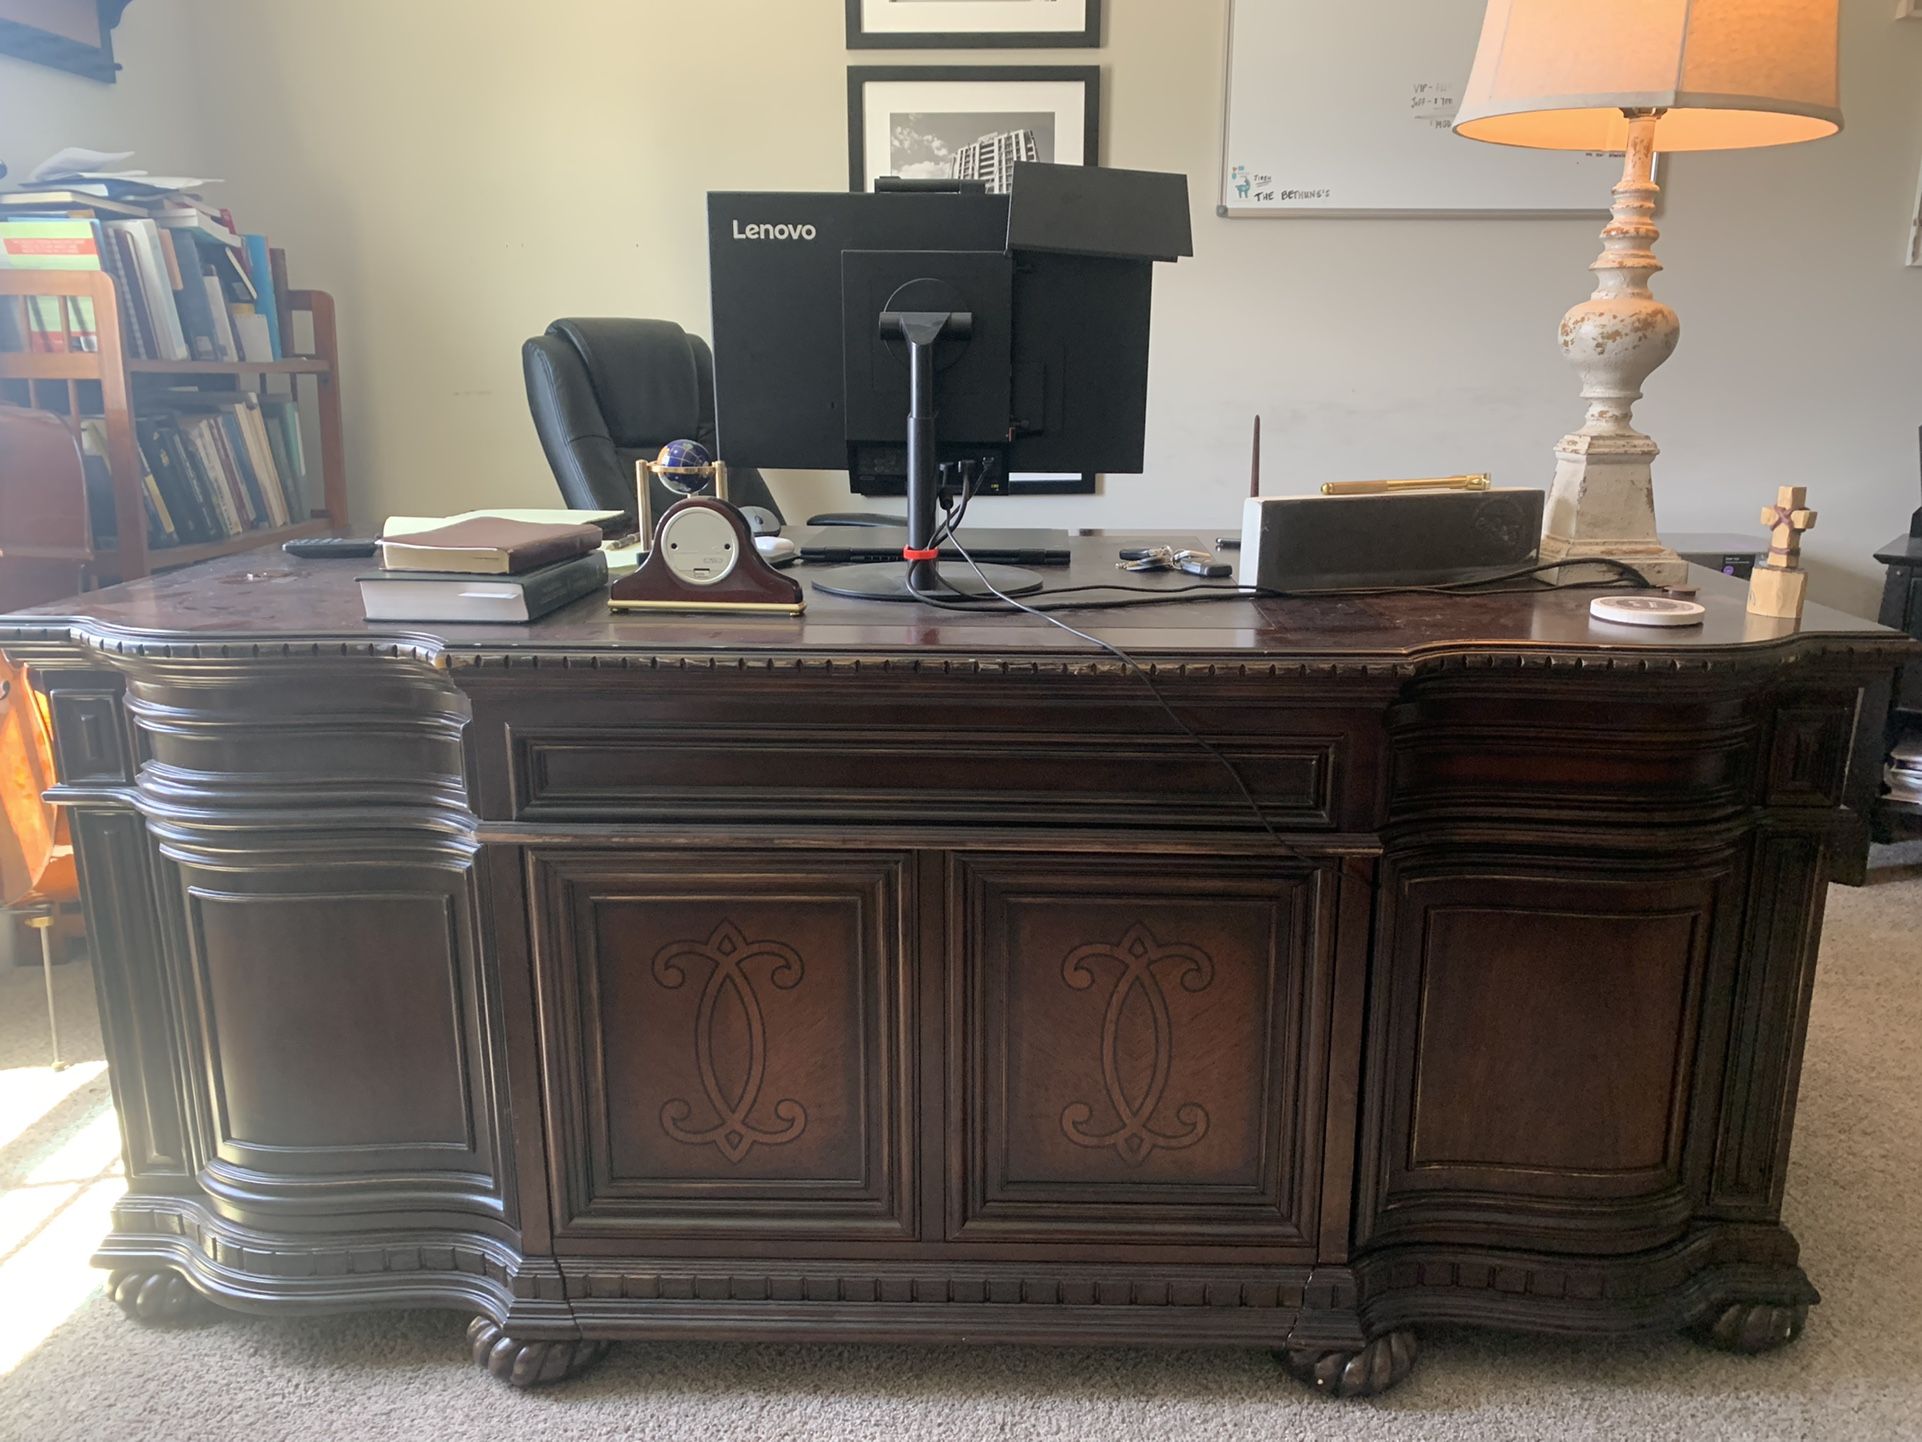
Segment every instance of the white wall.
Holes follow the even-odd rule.
[[[76,139],[136,144],[158,164],[204,166],[230,177],[226,201],[289,250],[296,283],[333,290],[340,304],[355,519],[553,494],[522,398],[518,343],[561,314],[654,315],[707,329],[703,191],[712,188],[837,188],[845,184],[845,66],[851,61],[1019,63],[1038,53],[846,54],[841,0],[328,0],[138,0],[121,32],[128,73],[104,122]],[[1226,221],[1215,216],[1226,0],[1110,0],[1106,50],[1046,57],[1105,65],[1104,154],[1109,163],[1190,174],[1198,255],[1160,276],[1147,475],[1111,478],[1099,499],[996,502],[1006,523],[1230,527],[1245,483],[1250,417],[1265,415],[1269,488],[1304,489],[1323,479],[1490,469],[1506,484],[1546,484],[1552,445],[1582,411],[1554,341],[1561,312],[1587,293],[1596,221]],[[1843,0],[1845,135],[1795,150],[1675,158],[1657,290],[1681,312],[1685,338],[1639,415],[1666,450],[1657,472],[1661,523],[1669,530],[1746,530],[1779,483],[1807,483],[1823,518],[1808,547],[1820,600],[1866,611],[1880,588],[1870,554],[1915,507],[1922,342],[1922,272],[1898,264],[1922,150],[1922,22],[1894,22],[1890,0]],[[184,138],[152,78],[178,55],[177,6],[192,15],[195,52],[216,72],[199,88],[231,124],[211,126],[203,154],[160,154],[161,140]],[[817,478],[776,479],[790,511],[846,499]]]

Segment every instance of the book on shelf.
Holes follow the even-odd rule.
[[[1912,733],[1895,744],[1890,755],[1885,774],[1891,800],[1910,805],[1922,805],[1922,734]]]
[[[83,212],[96,215],[135,217],[150,214],[147,207],[66,187],[32,187],[0,193],[0,214],[21,213]]]
[[[103,238],[98,223],[88,220],[32,218],[0,220],[0,269],[36,271],[102,271]],[[11,344],[39,353],[96,352],[99,346],[94,302],[88,297],[26,296],[27,336],[13,338]]]
[[[242,238],[203,207],[195,205],[162,206],[155,210],[151,217],[161,227],[178,232],[185,232],[204,237],[236,250],[244,247]]]
[[[277,361],[285,357],[285,348],[278,315],[278,292],[275,286],[270,248],[264,235],[248,234],[243,237],[248,271],[258,297],[257,312],[265,318],[270,350],[267,358]]]
[[[380,541],[381,565],[385,570],[496,575],[512,575],[531,571],[600,548],[604,535],[597,525],[545,524],[483,516]]]
[[[118,240],[139,305],[146,320],[153,347],[153,359],[183,361],[194,359],[174,294],[172,276],[161,243],[161,234],[151,219],[106,221],[103,228]]]
[[[155,355],[155,344],[150,321],[134,279],[135,263],[131,240],[126,236],[102,230],[101,253],[103,267],[113,280],[120,317],[123,350],[131,358],[147,358]]]
[[[382,571],[357,578],[368,621],[528,622],[606,588],[608,573],[606,559],[597,548],[517,575],[484,575],[462,572]]]
[[[304,497],[304,464],[294,462],[303,452],[297,403],[290,398],[262,397],[249,393],[166,392],[151,398],[136,426],[136,437],[180,538],[190,541],[220,541],[254,530],[283,528],[308,518]]]
[[[95,545],[112,542],[117,534],[117,519],[104,418],[90,417],[80,421],[80,440],[84,470],[84,481],[91,535]]]

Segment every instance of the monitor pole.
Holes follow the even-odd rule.
[[[909,349],[910,407],[907,419],[907,544],[902,552],[906,570],[890,565],[868,565],[837,570],[830,579],[813,583],[820,591],[862,599],[910,601],[927,597],[942,599],[990,599],[996,595],[1028,595],[1042,589],[1042,580],[1031,572],[1007,566],[956,564],[948,574],[941,572],[936,541],[940,481],[936,369],[936,349],[943,340],[966,342],[973,335],[974,315],[966,311],[886,311],[879,316],[882,339],[905,341]]]
[[[971,312],[886,312],[879,317],[883,338],[901,337],[910,349],[910,408],[907,420],[907,510],[908,542],[903,554],[908,566],[908,588],[930,594],[940,594],[941,581],[935,537],[938,508],[938,455],[935,351],[943,336],[964,341],[972,338],[974,317]]]

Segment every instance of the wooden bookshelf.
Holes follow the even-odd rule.
[[[26,337],[25,297],[63,297],[63,316],[77,299],[92,301],[98,351],[43,353],[0,350],[0,399],[56,412],[68,420],[78,439],[81,418],[103,418],[117,534],[113,543],[95,543],[89,568],[98,584],[130,579],[293,538],[346,529],[348,518],[334,305],[330,294],[314,290],[290,290],[280,297],[280,334],[290,341],[296,334],[296,317],[305,317],[312,333],[312,353],[270,362],[164,361],[127,356],[114,280],[103,272],[40,272],[0,270],[0,307],[14,306],[17,335]],[[135,426],[145,389],[162,377],[219,395],[254,377],[286,377],[295,396],[302,378],[310,380],[320,433],[310,441],[308,475],[321,478],[321,504],[305,518],[283,527],[253,529],[217,542],[150,547]]]
[[[167,361],[138,359],[127,361],[129,373],[183,376],[222,375],[238,373],[273,375],[323,375],[331,372],[331,361],[315,356],[268,362],[241,362]]]

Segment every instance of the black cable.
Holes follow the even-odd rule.
[[[955,550],[972,569],[982,586],[1013,610],[1030,614],[1114,656],[1128,671],[1140,679],[1154,700],[1182,734],[1222,766],[1234,783],[1248,808],[1281,854],[1295,860],[1305,859],[1281,837],[1231,759],[1185,720],[1169,702],[1150,673],[1121,648],[1101,638],[1075,628],[1040,609],[1030,607],[998,590],[958,539],[951,540]],[[938,608],[979,614],[980,606],[957,599],[943,598],[915,589],[911,567],[906,584],[918,600]]]
[[[1290,590],[1199,582],[1177,587],[1131,585],[1117,582],[1045,589],[1037,594],[1042,598],[1060,598],[1094,592],[1127,592],[1132,599],[1074,601],[1064,605],[1040,607],[1018,603],[996,591],[993,598],[949,597],[949,608],[984,614],[1004,614],[1014,611],[1046,616],[1051,611],[1126,609],[1137,606],[1219,601],[1340,599],[1406,595],[1467,596],[1531,594],[1598,589],[1654,589],[1644,575],[1629,564],[1605,558],[1580,563],[1614,568],[1615,576],[1599,581],[1500,587],[1496,584],[1567,567],[1567,562],[1550,563],[1470,580],[1422,585]]]
[[[944,491],[938,492],[937,498],[943,512],[943,521],[936,529],[929,548],[937,549],[954,535],[962,524],[969,504],[974,497],[978,486],[985,478],[985,472],[979,472],[964,481],[958,507],[950,494]]]

